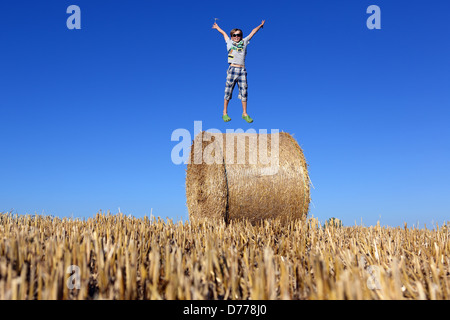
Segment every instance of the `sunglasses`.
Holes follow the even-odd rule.
[[[239,34],[234,34],[231,36],[236,37],[240,37],[243,35]]]

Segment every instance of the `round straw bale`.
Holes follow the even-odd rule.
[[[267,134],[247,133],[215,133],[202,131],[195,137],[191,149],[186,178],[186,191],[187,205],[190,219],[204,218],[219,219],[224,219],[227,223],[231,220],[247,219],[252,223],[266,219],[278,218],[283,221],[306,218],[308,212],[310,200],[310,187],[306,161],[301,148],[291,135],[284,132]]]

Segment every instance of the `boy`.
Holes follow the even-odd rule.
[[[224,102],[223,119],[226,123],[232,119],[227,114],[227,109],[230,98],[231,99],[233,90],[237,81],[239,88],[239,94],[238,98],[241,99],[243,110],[242,118],[249,123],[253,122],[253,120],[247,113],[247,73],[245,67],[246,48],[251,38],[264,26],[265,20],[262,20],[262,23],[257,27],[245,38],[243,38],[243,32],[239,29],[234,29],[230,32],[231,40],[228,36],[215,22],[212,28],[218,30],[223,35],[227,45],[229,67],[227,71],[227,76]]]

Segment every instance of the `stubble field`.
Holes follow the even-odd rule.
[[[0,299],[236,299],[240,300],[281,299],[450,299],[450,258],[449,225],[435,226],[431,229],[404,227],[360,226],[342,227],[331,225],[325,227],[313,218],[302,221],[294,221],[287,225],[275,220],[252,225],[244,221],[233,221],[230,225],[217,221],[174,222],[153,218],[136,218],[120,214],[114,215],[98,213],[95,217],[84,220],[43,216],[0,214]]]

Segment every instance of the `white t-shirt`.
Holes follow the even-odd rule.
[[[226,42],[228,54],[228,63],[230,64],[234,64],[245,65],[245,60],[247,48],[247,46],[250,42],[247,37],[242,40],[242,44],[236,43],[230,39],[229,38]]]

